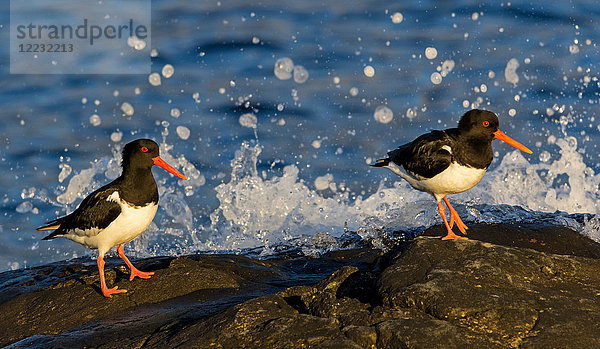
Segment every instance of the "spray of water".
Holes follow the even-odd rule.
[[[310,255],[340,247],[340,240],[353,233],[355,237],[379,247],[383,246],[384,232],[403,231],[418,231],[440,222],[434,203],[429,195],[414,190],[401,180],[388,187],[382,183],[375,193],[366,197],[356,196],[346,190],[341,189],[326,197],[300,179],[300,170],[294,165],[285,166],[281,175],[258,174],[257,165],[262,148],[257,141],[243,142],[231,162],[231,180],[214,187],[219,205],[210,215],[210,222],[205,227],[199,224],[186,199],[194,194],[194,189],[205,184],[204,176],[184,155],[173,155],[173,146],[166,143],[167,130],[161,143],[161,157],[190,177],[190,181],[176,180],[165,175],[158,180],[161,212],[143,236],[135,240],[131,248],[137,257],[198,252],[237,252],[258,251],[265,256],[285,249],[296,248]],[[541,163],[531,163],[517,151],[506,154],[495,169],[489,171],[480,184],[469,191],[453,196],[455,206],[467,222],[495,222],[534,221],[542,216],[558,224],[566,224],[595,240],[600,242],[598,211],[600,176],[585,164],[574,137],[566,137],[554,141],[558,151],[555,160],[545,158]],[[52,199],[50,195],[37,193],[36,198],[63,207],[66,213],[75,209],[74,203],[108,180],[119,176],[120,148],[116,146],[111,157],[103,157],[71,177],[64,191]],[[591,214],[579,220],[569,218],[569,214]],[[557,211],[561,214],[543,215]]]

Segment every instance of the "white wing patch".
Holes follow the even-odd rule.
[[[451,154],[451,155],[453,154],[452,151],[451,147],[447,145],[443,145],[441,148],[445,150]]]
[[[120,197],[118,191],[114,191],[111,195],[107,197],[106,201],[112,201],[118,203],[120,203],[121,202]]]

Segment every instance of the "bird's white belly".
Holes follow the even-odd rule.
[[[391,162],[386,167],[403,178],[414,188],[421,191],[427,192],[433,195],[438,201],[446,195],[460,193],[472,188],[481,180],[486,172],[486,169],[479,169],[468,167],[453,163],[445,170],[432,178],[425,178],[411,174],[406,171],[401,167]]]
[[[147,229],[156,214],[158,206],[157,204],[152,204],[142,207],[129,206],[125,203],[121,202],[121,213],[112,223],[95,235],[91,236],[78,236],[78,239],[72,239],[90,248],[98,249],[101,256],[113,247],[120,244],[128,243]]]

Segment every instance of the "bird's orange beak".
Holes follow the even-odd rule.
[[[520,143],[506,135],[506,134],[499,130],[497,130],[494,134],[495,138],[505,142],[509,144],[518,149],[530,154],[532,154],[532,151]]]
[[[158,156],[153,158],[154,164],[162,168],[180,178],[185,179],[183,180],[188,180],[188,178],[171,166]]]

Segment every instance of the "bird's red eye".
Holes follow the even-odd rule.
[[[141,148],[142,153],[143,152],[148,152],[148,148],[144,146]]]
[[[483,125],[484,127],[488,127],[489,125],[489,121],[483,121]]]

